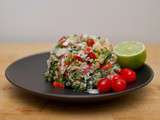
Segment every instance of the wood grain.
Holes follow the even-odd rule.
[[[4,73],[7,66],[14,61],[19,58],[32,54],[41,52],[46,51],[50,49],[52,45],[51,43],[1,43],[0,46],[0,120],[12,120],[43,120],[143,120],[160,120],[160,77],[159,73],[160,69],[160,43],[153,44],[147,44],[148,57],[147,62],[154,69],[155,75],[153,82],[146,87],[133,93],[129,95],[125,96],[109,101],[104,104],[93,104],[81,105],[58,103],[45,99],[40,98],[23,92],[10,84],[6,79]]]

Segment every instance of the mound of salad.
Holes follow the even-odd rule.
[[[70,35],[61,37],[55,45],[52,50],[51,50],[49,59],[47,60],[48,68],[46,74],[45,72],[45,77],[47,81],[52,82],[50,83],[54,86],[53,87],[64,89],[64,88],[73,89],[74,91],[83,92],[87,92],[91,94],[105,93],[110,91],[119,92],[124,90],[127,86],[127,84],[136,80],[136,73],[132,70],[128,68],[121,69],[121,68],[117,61],[117,57],[116,54],[114,54],[112,46],[110,42],[105,38],[99,36],[89,35],[79,35],[73,34],[75,35]]]

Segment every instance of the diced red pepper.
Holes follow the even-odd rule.
[[[95,43],[94,39],[88,39],[87,41],[87,45],[90,47],[92,47]]]
[[[84,70],[83,68],[83,73],[86,75],[87,74],[89,70],[86,68]]]
[[[64,84],[60,82],[55,81],[51,84],[56,88],[60,88],[64,89]]]
[[[108,63],[110,64],[107,64],[101,67],[101,70],[107,70],[111,68],[112,68],[112,64]]]
[[[88,57],[92,59],[96,59],[96,56],[94,52],[90,52],[88,55]]]
[[[74,55],[74,59],[78,60],[82,62],[84,62],[84,60],[78,55]]]
[[[85,54],[89,54],[87,53],[91,52],[91,48],[89,47],[87,47],[84,51]]]

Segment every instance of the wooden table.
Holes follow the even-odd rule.
[[[109,101],[104,104],[80,105],[70,105],[62,103],[56,103],[50,100],[44,99],[39,98],[23,92],[19,89],[10,84],[6,79],[4,73],[7,66],[11,63],[17,59],[31,54],[49,50],[52,46],[51,43],[38,43],[0,43],[0,120],[160,120],[160,77],[159,73],[160,69],[160,43],[147,44],[148,56],[147,63],[154,69],[155,75],[153,82],[146,87],[133,93],[129,95],[125,96]]]

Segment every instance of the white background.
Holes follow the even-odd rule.
[[[160,0],[0,0],[0,41],[53,41],[63,34],[80,33],[96,34],[99,35],[108,36],[110,40],[114,41],[125,40],[131,40],[154,41],[160,41]]]

